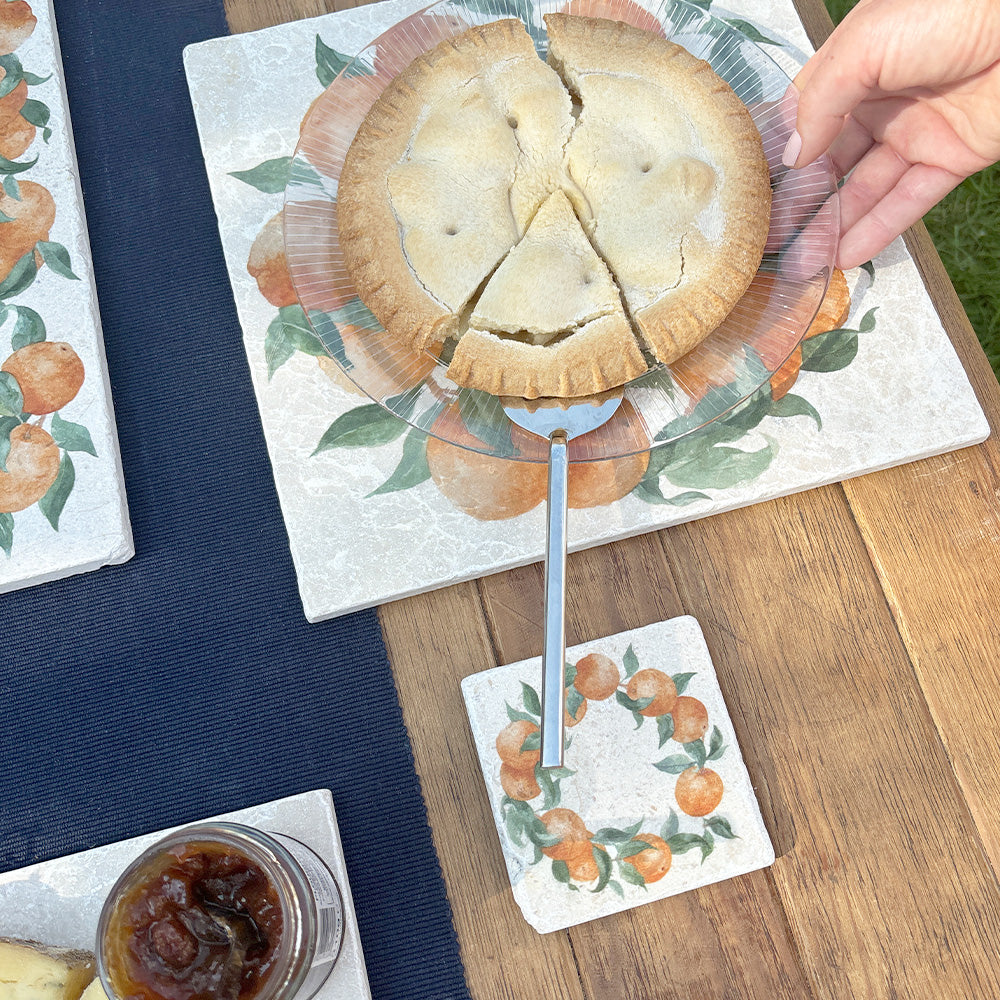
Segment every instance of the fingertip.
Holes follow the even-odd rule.
[[[796,128],[792,132],[787,142],[781,157],[784,166],[790,168],[796,167],[802,150],[802,137]]]

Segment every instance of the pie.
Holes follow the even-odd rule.
[[[474,27],[426,52],[389,83],[366,117],[348,151],[339,183],[337,216],[345,264],[359,295],[388,331],[419,350],[430,349],[450,359],[448,374],[456,383],[498,394],[527,397],[588,395],[620,385],[647,371],[649,358],[668,364],[686,353],[717,328],[746,289],[759,266],[769,226],[771,190],[761,139],[746,107],[706,63],[658,35],[614,21],[548,14],[548,63],[542,61],[521,21],[505,19]]]

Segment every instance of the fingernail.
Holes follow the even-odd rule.
[[[802,148],[802,139],[797,130],[793,130],[788,140],[782,156],[782,163],[789,168],[794,167]]]

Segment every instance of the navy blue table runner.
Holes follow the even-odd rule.
[[[468,996],[448,904],[376,615],[367,611],[316,626],[304,620],[229,286],[182,66],[184,45],[228,33],[220,0],[56,0],[55,7],[91,241],[137,555],[126,564],[0,597],[0,870],[6,870],[169,826],[315,788],[332,789],[374,997],[441,999]]]

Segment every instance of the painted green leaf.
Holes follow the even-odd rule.
[[[17,317],[12,334],[11,344],[13,352],[29,344],[44,341],[47,335],[46,327],[43,319],[39,313],[29,307],[21,305],[16,305],[7,307],[16,312]]]
[[[526,709],[536,715],[541,715],[541,710],[540,700],[537,691],[525,682],[521,682],[522,694],[522,698]]]
[[[772,39],[764,35],[752,24],[742,19],[736,18],[721,18],[724,22],[742,33],[751,41],[757,44],[766,44],[779,46],[783,43]]]
[[[657,724],[659,740],[658,747],[662,748],[667,741],[672,737],[674,730],[674,721],[671,715],[668,713],[657,717]]]
[[[667,819],[661,827],[660,835],[663,840],[669,843],[670,839],[677,834],[679,827],[679,817],[675,811],[672,809]]]
[[[58,412],[53,414],[51,429],[51,435],[57,445],[67,451],[84,452],[96,457],[97,453],[94,447],[90,433],[85,426],[63,419]]]
[[[615,691],[615,697],[618,703],[630,711],[635,712],[639,712],[650,705],[654,699],[654,697],[635,699],[630,698],[625,692],[619,691]]]
[[[726,489],[751,481],[761,474],[771,463],[777,451],[777,443],[768,438],[766,444],[756,451],[750,452],[727,446],[717,446],[699,450],[690,446],[679,453],[675,461],[664,469],[664,474],[670,481],[679,486]]]
[[[542,848],[555,846],[561,841],[561,837],[549,833],[541,819],[536,816],[529,806],[530,819],[526,817],[525,831],[531,841]]]
[[[508,717],[512,721],[520,721],[522,720],[537,721],[537,717],[533,716],[529,713],[513,708],[509,703],[505,703]]]
[[[715,760],[721,758],[725,751],[726,747],[724,746],[722,733],[717,726],[714,726],[711,735],[707,758],[709,760]]]
[[[802,345],[802,370],[828,373],[846,368],[856,357],[858,350],[858,331],[844,329],[835,329],[805,340]]]
[[[564,683],[566,687],[570,687],[574,683],[577,673],[577,669],[575,665],[567,661],[564,665]]]
[[[527,735],[522,742],[520,749],[522,752],[540,749],[540,731],[535,731]]]
[[[812,404],[802,397],[788,392],[781,399],[772,401],[770,409],[770,415],[779,418],[784,418],[798,416],[808,416],[814,420],[818,430],[822,430],[822,420],[819,413]]]
[[[521,847],[525,846],[526,842],[524,834],[524,822],[522,816],[518,812],[511,810],[507,810],[505,817],[505,824],[509,835],[514,843]]]
[[[9,558],[12,551],[13,540],[14,520],[12,514],[7,512],[0,512],[0,549],[1,547]]]
[[[12,53],[0,56],[0,66],[4,71],[4,75],[0,82],[0,98],[8,96],[15,89],[24,77],[24,71],[19,58]]]
[[[626,679],[631,677],[639,668],[639,662],[634,650],[633,645],[630,643],[623,656],[623,664]]]
[[[621,878],[627,883],[634,885],[646,887],[645,880],[633,864],[626,860],[620,858],[618,861],[618,866]]]
[[[25,172],[35,166],[38,160],[37,156],[29,162],[20,162],[12,161],[4,157],[0,156],[0,174],[12,175]]]
[[[406,429],[407,425],[404,421],[390,413],[378,404],[372,403],[357,407],[338,417],[322,436],[312,454],[314,455],[327,450],[344,447],[375,447],[386,444],[400,437]]]
[[[683,833],[678,833],[667,839],[667,843],[673,854],[682,854],[693,849],[704,847],[704,841],[703,837],[697,834]]]
[[[21,75],[28,87],[41,85],[51,79],[52,74],[49,74],[43,77],[31,72],[25,71]]]
[[[283,156],[264,161],[256,166],[246,170],[229,172],[231,176],[251,186],[264,193],[271,194],[280,193],[284,191],[287,185],[289,172],[292,160],[292,156]]]
[[[33,283],[37,274],[37,268],[33,252],[29,251],[19,259],[5,279],[0,284],[0,299],[8,299],[21,293]]]
[[[16,178],[12,175],[7,175],[3,177],[2,185],[4,190],[7,195],[17,201],[21,200],[20,188]]]
[[[672,678],[678,694],[683,693],[687,687],[691,679],[696,676],[696,672],[684,672],[672,675],[671,680]]]
[[[542,811],[546,811],[555,807],[559,804],[561,797],[560,789],[558,784],[546,769],[536,764],[535,771],[535,777],[543,795]],[[550,842],[538,846],[552,846],[552,842],[559,843],[559,837],[554,838],[546,832],[546,838],[550,838]]]
[[[0,416],[7,417],[19,417],[23,409],[23,396],[19,385],[15,377],[8,372],[0,372]]]
[[[74,280],[79,280],[78,276],[72,271],[70,256],[65,247],[58,243],[49,241],[37,241],[36,248],[47,265],[56,273],[63,277]]]
[[[399,463],[387,481],[367,495],[372,496],[402,491],[417,486],[431,477],[426,455],[426,434],[415,428],[411,428],[404,439],[403,452]]]
[[[279,308],[278,314],[268,327],[265,337],[264,351],[269,380],[279,368],[294,355],[296,351],[315,357],[329,356],[323,344],[316,335],[301,306],[295,304]]]
[[[687,770],[693,766],[691,759],[685,755],[671,755],[658,762],[654,763],[654,767],[663,772],[673,774],[680,774]]]
[[[624,891],[620,883],[613,879],[610,879],[607,887],[611,889],[615,894],[621,898],[624,898]]]
[[[325,44],[317,34],[315,49],[317,79],[324,88],[329,86],[336,77],[350,65],[344,76],[373,75],[373,70],[356,61],[351,66],[352,58],[341,53]]]
[[[571,718],[575,719],[579,710],[585,699],[574,687],[566,694],[565,707]]]
[[[14,427],[19,426],[22,422],[18,417],[12,416],[0,417],[0,471],[7,472],[6,461],[10,448],[10,434]]]
[[[593,893],[599,893],[605,888],[613,872],[611,859],[607,852],[594,846],[592,849],[594,858],[597,864],[599,874],[597,883],[591,891]]]
[[[615,827],[603,827],[593,834],[593,840],[600,843],[621,844],[630,842],[641,827],[642,820],[623,830]]]
[[[38,502],[39,508],[54,529],[58,530],[60,517],[75,483],[75,469],[68,452],[64,452],[61,459],[59,471],[55,480],[47,492]]]
[[[643,726],[647,718],[638,711],[633,711],[632,713],[635,724],[635,729],[637,730]]]
[[[552,863],[552,873],[555,880],[560,883],[565,884],[569,884],[571,880],[568,866],[565,861],[556,859]]]
[[[25,120],[39,128],[43,128],[48,125],[50,117],[50,110],[47,105],[40,101],[32,99],[27,99],[20,110],[20,114]]]
[[[875,328],[876,324],[875,313],[879,307],[873,307],[863,316],[859,324],[859,333],[871,333]]]
[[[322,176],[303,156],[292,157],[286,180],[286,187],[312,187],[324,189],[324,182]]]
[[[700,768],[704,767],[707,757],[707,751],[703,740],[698,739],[693,741],[683,744],[685,750],[696,764]]]
[[[328,314],[333,321],[340,325],[349,325],[365,330],[380,331],[384,328],[367,306],[358,298],[354,298]]]
[[[632,857],[644,851],[649,849],[654,846],[648,841],[643,840],[641,835],[629,841],[621,846],[618,851],[618,856],[622,858]]]
[[[716,816],[708,818],[705,822],[707,827],[717,836],[727,839],[736,839],[737,835],[734,833],[728,820],[722,817]]]
[[[710,831],[707,828],[702,837],[701,851],[702,853],[701,862],[703,863],[712,852],[715,844],[714,839]]]
[[[688,505],[697,501],[710,499],[706,494],[695,491],[688,491],[668,497],[663,492],[659,484],[659,475],[655,472],[651,475],[648,469],[642,480],[633,488],[632,495],[646,503],[679,507]]]
[[[458,404],[462,421],[469,433],[489,447],[500,457],[513,457],[516,452],[511,438],[512,424],[505,417],[501,420],[497,419],[497,398],[480,390],[464,389],[459,394]]]

